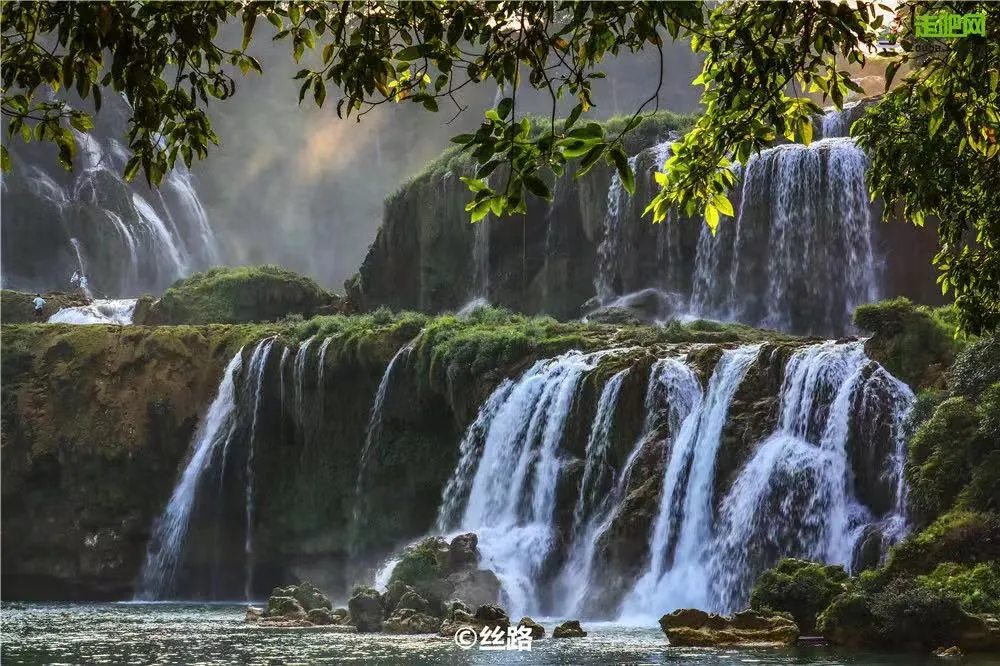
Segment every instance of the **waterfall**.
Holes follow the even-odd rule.
[[[711,567],[714,579],[711,607],[730,611],[745,603],[759,574],[783,555],[852,567],[855,546],[870,526],[883,530],[885,548],[905,534],[904,489],[899,456],[904,439],[901,423],[914,399],[911,390],[865,356],[862,342],[845,343],[828,342],[798,350],[790,359],[781,391],[781,411],[779,429],[762,443],[722,501]],[[881,476],[895,500],[885,516],[878,516],[855,495],[855,474],[851,464],[851,424],[859,416],[857,401],[868,404],[860,427],[866,431],[877,430],[879,421],[885,417],[894,445]],[[890,405],[886,414],[872,414],[873,402]]]
[[[705,607],[704,593],[708,584],[708,573],[704,568],[712,526],[713,511],[712,500],[716,458],[730,403],[750,366],[759,354],[760,344],[726,351],[717,364],[704,397],[697,397],[689,388],[687,394],[692,405],[680,422],[679,431],[671,446],[657,514],[649,546],[649,569],[636,583],[624,604],[625,614],[643,614],[660,611],[654,605],[665,600],[677,606]]]
[[[612,376],[603,386],[588,438],[584,471],[576,504],[574,508],[572,538],[567,562],[560,574],[557,587],[563,600],[561,605],[573,613],[579,613],[584,599],[589,591],[588,587],[593,569],[593,562],[599,530],[605,521],[611,503],[609,493],[612,489],[614,481],[614,470],[607,464],[607,453],[611,443],[611,433],[620,390],[629,370],[625,369]]]
[[[628,209],[628,193],[625,189],[620,176],[616,170],[612,177],[607,196],[607,211],[604,218],[603,237],[597,249],[598,265],[594,281],[595,293],[602,304],[608,301],[620,291],[616,283],[621,261],[621,248],[623,239],[626,213]],[[634,170],[638,155],[629,158],[629,167]]]
[[[297,423],[305,435],[308,431],[305,410],[305,375],[308,356],[308,350],[310,345],[314,340],[316,336],[311,336],[300,344],[296,353],[293,369],[293,381],[296,411],[295,416]]]
[[[264,372],[268,358],[276,337],[271,337],[259,342],[252,354],[248,368],[247,382],[253,386],[253,414],[249,437],[245,468],[245,574],[244,595],[247,600],[251,599],[253,584],[253,562],[254,482],[254,469],[253,464],[257,429],[264,384]]]
[[[132,323],[134,310],[137,303],[136,299],[96,299],[87,305],[81,306],[62,308],[48,318],[48,323],[80,324],[103,324],[126,325]]]
[[[824,113],[820,122],[821,138],[846,137],[850,136],[850,125],[855,115],[852,110],[857,106],[858,102],[850,102],[843,105],[843,109],[839,110],[834,107],[824,109]]]
[[[181,164],[166,174],[160,189],[149,188],[141,182],[127,183],[121,175],[130,155],[127,149],[111,136],[73,131],[79,150],[79,166],[73,174],[68,174],[30,146],[17,147],[18,157],[28,167],[13,173],[5,184],[3,215],[4,237],[3,258],[5,286],[32,291],[62,290],[74,268],[87,273],[93,291],[119,297],[162,291],[178,278],[221,262],[218,243],[189,171]],[[68,249],[62,241],[70,240],[74,248]]]
[[[236,429],[237,413],[235,378],[242,365],[242,349],[229,361],[216,395],[196,433],[190,458],[161,517],[156,522],[141,571],[136,598],[142,600],[166,599],[172,592],[196,495],[201,479],[211,463],[215,451],[221,443],[227,445]]]
[[[474,468],[472,481],[454,481],[459,485],[468,484],[469,495],[459,527],[463,531],[474,531],[478,533],[483,566],[494,570],[502,582],[509,611],[514,614],[539,611],[535,580],[542,565],[554,546],[555,490],[561,466],[558,450],[565,424],[573,404],[579,382],[609,351],[588,354],[572,351],[552,359],[539,361],[511,385],[501,385],[490,399],[474,425],[478,431],[486,430],[478,465],[469,465],[469,442],[480,435],[467,433],[466,446],[459,468],[464,475]]]
[[[850,138],[830,138],[807,145],[790,144],[773,147],[752,158],[745,170],[736,225],[722,225],[716,237],[703,233],[698,245],[691,309],[706,316],[792,332],[839,335],[850,329],[851,314],[858,305],[878,300],[881,293],[881,268],[873,250],[871,210],[864,179],[868,159]],[[728,285],[717,277],[728,275]]]
[[[416,342],[416,337],[398,350],[388,364],[380,380],[369,417],[365,441],[359,460],[355,488],[354,508],[352,518],[356,530],[360,526],[365,476],[373,451],[378,445],[381,440],[385,401],[398,362],[404,358],[408,358]]]

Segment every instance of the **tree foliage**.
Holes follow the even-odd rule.
[[[432,112],[447,104],[458,114],[464,109],[456,93],[466,86],[489,82],[503,92],[476,132],[453,137],[481,166],[467,183],[473,196],[467,207],[474,221],[492,214],[524,212],[527,194],[549,199],[551,181],[576,160],[580,176],[601,160],[616,168],[630,191],[635,179],[620,141],[657,99],[655,92],[618,134],[611,136],[583,117],[595,104],[591,85],[605,56],[648,49],[660,50],[665,39],[686,39],[706,59],[695,84],[703,86],[704,115],[680,143],[657,180],[663,189],[646,210],[659,223],[675,205],[691,214],[701,209],[712,229],[734,212],[728,196],[738,179],[731,162],[744,163],[777,139],[812,141],[812,117],[821,110],[809,95],[818,95],[840,107],[849,93],[861,91],[843,65],[865,65],[891,8],[876,3],[664,2],[430,2],[5,2],[2,15],[3,109],[9,137],[56,142],[61,161],[69,167],[76,149],[69,126],[85,132],[93,125],[88,114],[49,97],[45,90],[72,89],[99,109],[103,89],[122,94],[131,103],[129,178],[142,171],[154,185],[180,156],[188,164],[218,141],[205,114],[208,103],[233,96],[237,72],[262,71],[249,49],[262,24],[272,24],[272,39],[288,41],[293,58],[301,62],[299,99],[323,106],[334,89],[338,116],[359,118],[378,104],[413,102]],[[885,198],[887,217],[899,208],[910,221],[938,220],[942,248],[936,259],[943,291],[954,293],[962,327],[974,333],[1000,326],[1000,196],[997,142],[1000,68],[999,7],[990,3],[909,2],[896,9],[904,15],[944,9],[986,12],[987,38],[972,36],[946,43],[938,54],[914,56],[913,16],[899,27],[900,50],[886,58],[887,91],[904,63],[911,72],[868,111],[852,132],[872,158],[869,180],[872,196]],[[517,114],[518,90],[526,85],[552,95],[552,116],[540,124]],[[242,23],[242,44],[220,47],[219,28],[228,21]],[[556,102],[565,96],[577,101],[564,122],[556,123]],[[502,184],[487,179],[503,164]],[[3,148],[4,168],[11,158]]]

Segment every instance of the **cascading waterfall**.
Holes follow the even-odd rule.
[[[703,238],[697,252],[692,309],[700,315],[788,331],[838,335],[850,329],[851,314],[858,305],[879,300],[881,270],[872,247],[871,211],[864,179],[867,157],[849,138],[831,138],[805,145],[791,144],[771,148],[752,158],[745,171],[737,219],[733,231]],[[730,277],[726,280],[697,278],[722,274]]]
[[[398,363],[408,358],[418,338],[415,338],[399,349],[388,364],[379,382],[372,408],[370,412],[365,441],[359,460],[355,488],[354,508],[352,514],[353,525],[356,530],[360,525],[362,509],[363,495],[365,488],[365,476],[373,451],[378,445],[381,440],[385,401]]]
[[[156,522],[141,572],[136,597],[140,600],[155,600],[167,598],[173,591],[177,571],[183,552],[184,542],[198,489],[202,478],[211,465],[215,452],[221,444],[226,448],[236,429],[237,411],[235,379],[242,366],[242,348],[229,362],[216,395],[195,437],[192,455],[181,476],[161,517]]]
[[[594,283],[596,295],[602,304],[611,300],[620,291],[616,285],[616,278],[620,269],[622,239],[629,195],[625,189],[620,176],[616,170],[612,177],[607,196],[607,210],[605,215],[602,241],[597,248],[598,262]],[[638,155],[629,158],[629,167],[634,170]]]
[[[257,429],[264,384],[264,373],[267,361],[276,338],[272,336],[258,344],[250,358],[247,381],[253,386],[253,414],[248,442],[245,470],[245,576],[244,593],[245,599],[250,600],[253,587],[253,568],[254,564],[253,549],[254,505],[254,466],[253,466]]]
[[[96,299],[88,305],[62,308],[48,318],[48,323],[82,324],[104,324],[127,325],[132,323],[134,311],[137,302],[136,299]]]
[[[219,246],[190,174],[182,164],[166,175],[160,189],[151,189],[140,183],[126,183],[121,174],[130,154],[117,140],[74,131],[83,167],[71,175],[46,167],[34,166],[12,175],[12,186],[4,191],[4,262],[5,286],[35,291],[66,288],[67,281],[74,268],[87,273],[92,288],[98,293],[122,297],[161,291],[178,278],[220,262]],[[72,239],[73,251],[68,254],[60,239]],[[29,163],[41,159],[28,149],[25,157]]]
[[[480,412],[472,434],[468,434],[456,477],[450,483],[452,500],[458,492],[454,488],[469,487],[469,495],[458,527],[463,531],[474,531],[478,534],[483,566],[494,570],[501,580],[511,613],[529,612],[538,608],[534,579],[555,544],[555,487],[561,465],[558,448],[580,379],[611,351],[586,354],[574,351],[555,358],[538,362],[511,385],[502,384]],[[477,466],[470,464],[469,458],[475,445],[470,442],[484,431],[485,435]],[[457,513],[454,500],[443,505],[439,523],[451,522],[446,513]]]
[[[296,419],[300,427],[305,431],[306,425],[305,376],[308,358],[308,353],[309,347],[317,336],[311,336],[305,340],[300,344],[296,353],[293,369],[293,380],[296,410]]]
[[[789,361],[781,393],[781,415],[778,430],[762,443],[721,503],[719,526],[710,566],[714,573],[712,607],[728,611],[745,602],[755,579],[780,556],[790,556],[846,566],[850,571],[859,537],[874,523],[884,528],[884,548],[905,535],[904,485],[897,453],[903,440],[902,421],[914,399],[911,390],[865,356],[862,342],[841,343],[829,342],[798,350]],[[877,516],[856,497],[850,447],[869,444],[850,441],[851,420],[858,414],[855,404],[858,399],[870,405],[862,428],[873,431],[881,420],[889,426],[895,446],[880,476],[896,500],[885,516]],[[872,410],[871,401],[889,408]]]
[[[641,615],[664,600],[678,606],[705,607],[704,593],[708,584],[708,573],[704,568],[713,515],[712,500],[716,456],[731,401],[748,369],[760,352],[760,344],[725,351],[715,368],[703,399],[693,391],[695,387],[687,383],[684,396],[691,406],[679,423],[679,431],[671,446],[656,519],[649,544],[649,568],[636,584],[623,605],[625,615]]]

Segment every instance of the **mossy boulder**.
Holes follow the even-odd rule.
[[[781,646],[794,645],[800,632],[790,615],[785,613],[744,611],[729,617],[710,614],[697,609],[681,609],[661,617],[659,623],[672,646],[715,647],[744,645],[763,646]]]
[[[978,513],[965,511],[953,511],[941,517],[926,529],[911,536],[892,548],[885,567],[885,575],[889,578],[901,576],[913,576],[930,573],[941,563],[976,564],[1000,560],[1000,514],[993,512]]]
[[[880,363],[894,375],[916,389],[929,388],[943,385],[947,368],[951,366],[962,345],[954,338],[954,326],[949,323],[943,311],[916,305],[907,299],[900,298],[859,306],[854,312],[854,322],[857,328],[873,333],[864,346],[868,356]]]
[[[587,636],[587,632],[583,630],[579,620],[569,620],[558,625],[552,632],[552,638],[581,638]]]
[[[530,616],[525,616],[520,619],[517,624],[518,628],[527,629],[530,633],[531,638],[535,640],[543,638],[545,635],[545,631],[544,627],[536,622]]]
[[[292,598],[296,600],[304,611],[308,612],[317,609],[333,610],[332,604],[328,598],[317,588],[309,582],[303,582],[301,584],[275,588],[271,594],[271,598]]]
[[[62,292],[51,292],[40,295],[46,302],[40,319],[36,317],[33,302],[36,294],[3,289],[0,293],[0,320],[4,324],[43,322],[62,308],[83,306],[87,304],[86,300],[81,294]]]
[[[437,633],[442,625],[442,618],[433,616],[410,608],[397,608],[382,624],[382,630],[387,633],[404,634],[418,634]]]
[[[775,567],[765,572],[757,581],[750,598],[750,608],[759,611],[784,611],[791,615],[803,634],[809,635],[815,632],[816,617],[844,590],[849,577],[842,566],[827,566],[817,563],[790,558],[779,561]]]
[[[949,593],[926,586],[912,579],[898,578],[884,585],[874,576],[861,576],[850,590],[837,597],[818,619],[818,629],[832,643],[854,648],[890,648],[926,651],[945,645],[955,645],[968,652],[1000,650],[1000,626],[991,618],[969,614],[962,609],[960,601]]]
[[[307,317],[320,313],[331,314],[342,311],[340,299],[322,288],[311,279],[276,266],[265,265],[252,267],[217,267],[178,281],[167,290],[149,309],[145,317],[146,323],[171,324],[246,323],[278,320],[288,315],[301,315]]]
[[[304,619],[306,616],[306,612],[297,600],[290,596],[270,596],[266,614],[269,617],[279,617],[291,619]]]
[[[360,587],[355,589],[353,594],[348,603],[349,615],[357,630],[363,633],[381,631],[384,615],[384,605],[380,594],[375,590],[369,587]]]
[[[929,574],[917,577],[918,584],[933,591],[957,598],[966,612],[976,613],[1000,614],[1000,559],[973,565],[961,565],[953,563],[942,563]]]

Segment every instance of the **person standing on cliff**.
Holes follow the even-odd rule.
[[[40,295],[36,293],[33,302],[36,319],[40,319],[43,317],[43,313],[46,302]]]

